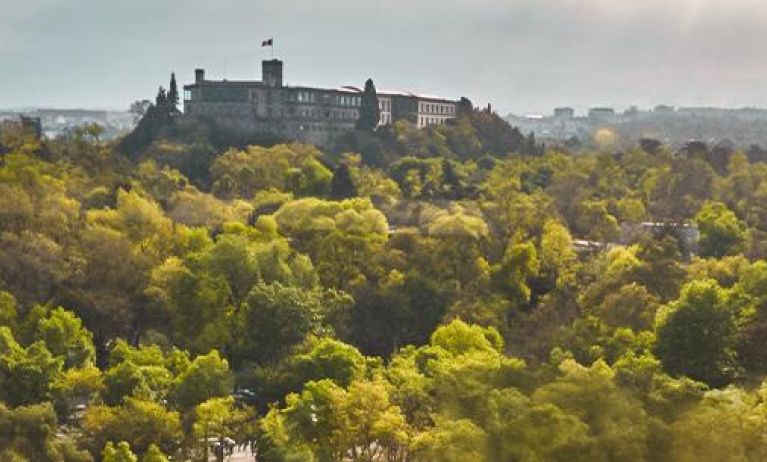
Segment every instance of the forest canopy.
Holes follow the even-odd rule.
[[[576,153],[544,148],[487,111],[469,110],[451,124],[419,131],[404,121],[386,130],[353,132],[331,150],[293,143],[221,146],[208,129],[175,114],[166,96],[132,138],[108,144],[84,129],[54,141],[4,135],[0,161],[0,459],[12,461],[132,461],[203,460],[229,441],[249,445],[261,462],[314,461],[757,461],[767,459],[767,351],[762,344],[767,327],[767,165],[740,152],[674,151],[664,146]]]

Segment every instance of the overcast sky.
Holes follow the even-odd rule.
[[[269,51],[260,47],[260,39],[274,36],[276,56],[285,60],[285,78],[288,83],[335,87],[346,84],[360,85],[371,76],[378,88],[419,91],[455,98],[465,95],[477,104],[491,103],[500,113],[549,113],[554,106],[571,105],[581,110],[596,105],[651,107],[656,104],[767,107],[767,0],[215,0],[0,0],[0,107],[29,106],[127,108],[132,100],[153,97],[159,84],[167,84],[168,75],[175,70],[180,84],[192,81],[194,67],[205,67],[209,78],[227,77],[231,79],[260,79],[260,60],[269,57]]]

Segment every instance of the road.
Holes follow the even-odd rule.
[[[255,455],[251,451],[248,445],[242,446],[236,446],[232,454],[224,457],[224,462],[255,462],[256,460]],[[214,455],[211,455],[209,459],[210,462],[216,462],[216,459]]]

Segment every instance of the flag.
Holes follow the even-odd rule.
[[[273,46],[273,38],[269,38],[269,39],[262,40],[261,45],[262,47]]]

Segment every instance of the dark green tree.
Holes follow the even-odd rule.
[[[276,283],[269,284],[259,283],[252,288],[245,302],[236,315],[234,322],[238,329],[232,356],[241,364],[247,362],[277,362],[294,346],[303,340],[309,332],[317,329],[327,306],[326,301],[320,291],[309,291]]]
[[[469,99],[465,97],[461,97],[456,110],[458,115],[470,115],[473,111],[473,104]]]
[[[702,381],[712,386],[721,386],[726,384],[738,374],[738,365],[735,347],[737,339],[737,314],[731,305],[727,291],[719,286],[716,281],[709,279],[691,281],[682,290],[679,299],[663,308],[658,313],[656,319],[656,329],[657,343],[654,351],[660,359],[665,370],[672,375],[684,375],[696,380]]]
[[[11,408],[0,402],[0,460],[7,461],[66,462],[92,462],[92,458],[87,453],[76,448],[70,438],[57,434],[58,424],[55,411],[49,403]]]
[[[361,98],[361,102],[359,114],[359,118],[357,121],[357,129],[364,131],[373,131],[377,126],[380,119],[380,112],[378,99],[375,87],[372,79],[368,79],[365,84],[364,91]]]
[[[179,111],[170,98],[178,99],[177,90],[175,96],[168,94],[164,88],[160,86],[155,100],[155,104],[149,106],[133,131],[120,141],[117,148],[120,152],[135,157],[152,144],[160,135],[168,130],[175,122],[174,116]],[[173,88],[174,79],[171,82]]]
[[[155,99],[155,106],[159,108],[163,108],[167,103],[168,101],[168,96],[164,87],[160,86],[157,95]]]
[[[350,168],[346,164],[342,164],[334,171],[331,183],[331,199],[341,200],[357,196],[357,189],[352,180]]]
[[[523,149],[523,153],[529,155],[541,155],[544,153],[545,149],[544,145],[541,142],[540,144],[536,141],[534,133],[531,131],[525,139]]]
[[[178,108],[179,102],[179,96],[176,79],[175,77],[175,73],[172,73],[170,82],[169,86],[169,90],[167,94],[167,102],[169,111],[175,113],[179,112]]]
[[[451,160],[445,158],[442,162],[442,185],[444,193],[448,199],[458,199],[463,196],[465,185],[459,173]]]

